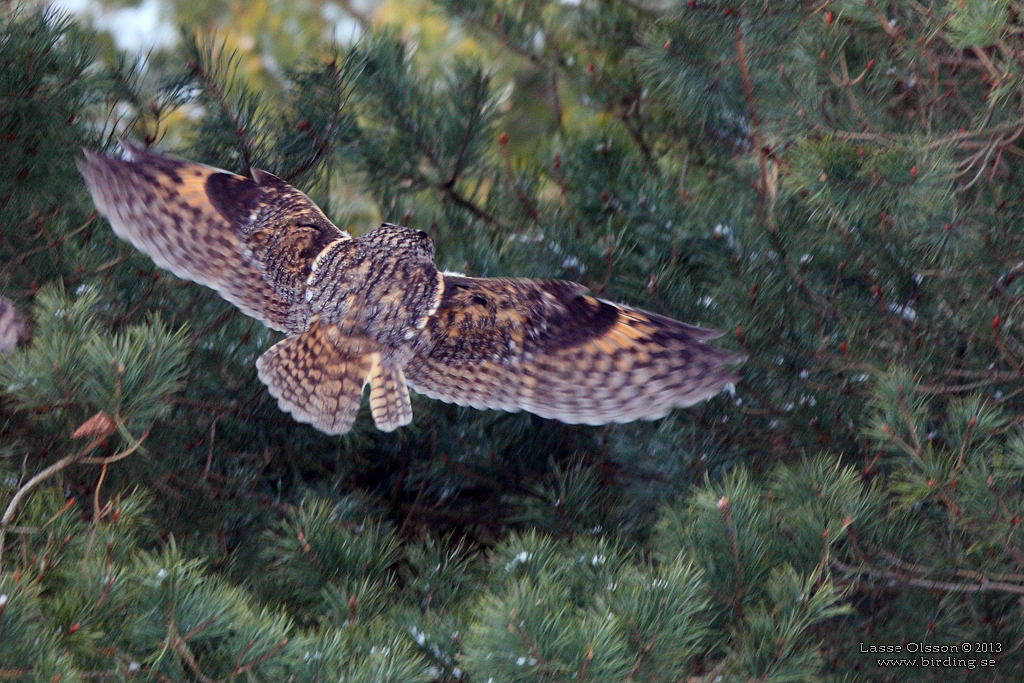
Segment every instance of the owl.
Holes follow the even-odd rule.
[[[86,150],[78,163],[98,211],[107,217],[114,231],[177,276],[211,287],[243,312],[288,335],[256,360],[257,374],[284,411],[328,434],[342,434],[352,427],[367,383],[371,414],[378,429],[389,432],[412,421],[409,389],[436,399],[478,409],[521,410],[568,423],[602,424],[656,418],[714,395],[737,379],[731,367],[744,357],[707,343],[721,333],[590,296],[581,284],[555,280],[468,277],[437,271],[433,243],[426,232],[387,223],[355,239],[335,226],[306,195],[274,175],[253,168],[252,178],[159,154],[125,141],[125,157],[106,156]]]

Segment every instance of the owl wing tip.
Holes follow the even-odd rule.
[[[102,155],[87,147],[81,146],[81,151],[84,157],[76,158],[76,163],[81,170],[83,164],[95,163],[97,159],[102,158]]]
[[[254,167],[250,167],[250,175],[253,181],[258,185],[266,185],[277,182],[278,183],[283,183],[285,182],[275,175],[267,171]]]
[[[95,171],[95,155],[89,150],[84,148],[82,149],[84,156],[75,159],[76,166],[86,183],[87,188],[91,189],[92,176]]]
[[[75,159],[76,165],[99,213],[105,216],[111,216],[110,177],[115,174],[114,164],[115,160],[99,152],[83,147],[83,156]]]
[[[117,138],[119,144],[125,152],[131,156],[140,155],[153,154],[146,146],[141,144],[125,135],[119,135]]]
[[[694,336],[703,341],[710,341],[718,339],[725,335],[725,331],[711,328],[707,328],[696,326],[691,326],[694,332]]]
[[[105,155],[95,150],[83,146],[81,148],[82,156],[74,158],[76,165],[81,173],[86,176],[93,174],[99,169],[105,166],[109,158]]]

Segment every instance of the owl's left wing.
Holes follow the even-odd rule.
[[[673,408],[688,406],[713,396],[738,378],[729,366],[741,362],[745,357],[706,343],[720,333],[586,295],[586,288],[574,283],[554,280],[482,279],[446,275],[442,302],[427,324],[425,340],[404,368],[407,382],[417,392],[448,402],[474,407],[527,412],[569,423],[599,424],[661,418]]]
[[[250,179],[219,169],[150,152],[130,142],[122,141],[129,157],[116,158],[85,150],[78,164],[99,212],[107,217],[116,234],[150,256],[156,264],[179,276],[210,287],[245,313],[280,331],[301,332],[307,327],[308,307],[300,290],[313,260],[326,245],[349,236],[336,228],[304,194],[270,174],[255,171]],[[278,229],[260,231],[256,221]]]

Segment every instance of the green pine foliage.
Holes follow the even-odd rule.
[[[282,65],[270,90],[244,77],[243,58],[217,36],[187,28],[181,47],[143,64],[105,50],[103,40],[67,17],[8,2],[0,8],[0,290],[32,320],[30,340],[0,360],[0,681],[537,681],[1015,681],[1024,669],[1024,573],[1022,256],[1023,9],[1013,2],[713,1],[680,2],[439,0],[432,5],[474,49],[430,55],[398,27],[383,27],[352,46],[311,44],[303,61]],[[92,205],[73,163],[81,147],[112,150],[119,135],[240,173],[265,168],[308,192],[340,226],[360,234],[381,218],[429,231],[442,267],[476,276],[556,277],[582,282],[600,296],[727,332],[719,343],[749,354],[736,390],[653,423],[577,428],[522,414],[478,412],[413,396],[414,424],[390,435],[377,432],[365,410],[348,435],[329,438],[281,412],[256,378],[254,360],[280,337],[201,287],[178,280],[116,237]],[[878,659],[922,657],[907,647],[965,645],[950,664],[886,668]],[[866,653],[860,645],[904,647],[896,653]]]

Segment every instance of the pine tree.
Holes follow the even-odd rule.
[[[478,47],[472,56],[418,52],[397,28],[384,28],[351,47],[316,43],[270,87],[238,70],[243,56],[208,34],[191,31],[179,50],[145,66],[122,56],[105,60],[102,39],[66,17],[6,3],[0,15],[0,293],[30,321],[30,337],[0,359],[0,680],[349,681],[1014,680],[1024,671],[1023,493],[1021,270],[1022,15],[1017,3],[832,0],[810,3],[437,0],[436,8]],[[331,439],[281,413],[256,378],[254,359],[280,337],[203,288],[178,280],[117,238],[93,208],[73,162],[81,147],[113,149],[118,134],[236,172],[266,168],[309,193],[340,224],[358,234],[380,217],[430,232],[442,267],[477,276],[552,276],[581,282],[603,297],[729,332],[721,342],[750,355],[735,391],[651,424],[569,427],[525,414],[478,412],[414,397],[415,423],[392,434],[377,432],[364,410],[351,433]],[[899,653],[865,653],[860,644],[903,647]],[[934,655],[918,644],[959,648]],[[886,668],[883,657],[919,665]]]

